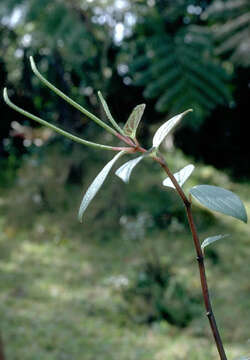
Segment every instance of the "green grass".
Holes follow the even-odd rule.
[[[185,281],[189,289],[199,293],[199,276],[191,237],[185,229],[181,230],[173,226],[168,230],[161,230],[151,239],[147,234],[145,241],[124,240],[119,232],[112,234],[110,240],[103,240],[93,235],[95,231],[89,228],[88,217],[84,224],[71,226],[72,219],[66,210],[56,214],[42,213],[34,218],[30,227],[15,226],[14,222],[9,221],[11,213],[7,217],[1,210],[0,259],[0,324],[7,360],[74,360],[138,360],[205,360],[218,359],[204,311],[185,329],[181,330],[164,322],[156,323],[150,326],[138,324],[127,315],[116,279],[122,276],[127,278],[135,265],[143,261],[146,249],[154,248],[158,253],[167,258],[176,274]],[[219,257],[219,265],[213,265],[211,260],[207,259],[208,278],[215,312],[229,359],[250,354],[249,330],[250,326],[249,267],[250,260],[249,226],[228,217],[217,215],[205,226],[198,221],[198,225],[201,229],[201,240],[207,236],[229,232],[231,236],[213,245]],[[201,167],[193,181],[212,182],[235,191],[244,200],[249,213],[250,207],[250,184],[234,184],[225,176],[209,167]],[[7,201],[3,194],[2,203]]]

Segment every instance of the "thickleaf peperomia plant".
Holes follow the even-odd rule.
[[[136,137],[137,129],[146,106],[142,104],[135,107],[122,129],[114,119],[105,100],[100,92],[97,93],[107,117],[110,122],[112,127],[103,121],[74,101],[53,85],[42,76],[38,70],[32,57],[30,58],[32,70],[41,81],[45,85],[66,101],[100,126],[126,144],[126,146],[118,147],[94,143],[78,137],[67,132],[28,112],[17,106],[9,99],[6,87],[4,90],[4,100],[11,108],[33,120],[52,129],[68,138],[81,144],[102,150],[107,150],[117,152],[115,156],[108,162],[94,180],[87,190],[81,202],[78,216],[80,221],[82,221],[83,215],[90,203],[98,192],[115,163],[123,156],[127,154],[141,153],[141,155],[123,164],[115,173],[119,177],[126,183],[128,183],[133,170],[138,163],[147,157],[160,164],[168,177],[162,182],[164,186],[174,188],[181,199],[185,207],[195,248],[199,269],[202,292],[207,316],[209,321],[216,346],[221,360],[227,359],[211,305],[206,276],[204,260],[204,250],[206,246],[227,236],[228,235],[214,235],[204,240],[201,245],[193,218],[192,209],[192,197],[207,208],[233,217],[247,223],[247,216],[245,208],[242,202],[237,195],[232,192],[216,186],[206,185],[198,185],[191,188],[188,195],[183,191],[182,186],[188,179],[194,170],[194,166],[190,164],[174,174],[170,171],[166,161],[160,151],[159,148],[164,140],[174,129],[181,121],[184,116],[192,110],[190,109],[172,118],[164,123],[156,132],[153,137],[152,146],[149,150],[144,149],[139,143]]]

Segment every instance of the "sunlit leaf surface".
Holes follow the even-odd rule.
[[[156,132],[153,138],[153,146],[154,148],[158,148],[164,139],[179,123],[186,114],[192,111],[192,109],[189,109],[184,112],[180,114],[175,116],[163,124]]]
[[[134,168],[145,156],[143,155],[127,162],[124,164],[119,168],[117,170],[115,173],[118,177],[122,179],[125,183],[128,183],[130,178],[131,173]]]
[[[217,241],[230,235],[226,234],[224,235],[218,235],[211,237],[206,238],[206,239],[202,242],[201,247],[203,250],[204,248],[212,243]]]

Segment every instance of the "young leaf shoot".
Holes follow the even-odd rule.
[[[191,164],[190,164],[186,166],[178,172],[174,174],[174,176],[180,186],[182,187],[192,173],[195,167]],[[163,185],[169,187],[176,189],[170,178],[168,177],[163,181]]]
[[[203,242],[202,241],[201,247],[204,253],[204,248],[209,245],[221,239],[230,236],[227,234],[223,235],[218,235],[211,237],[206,238]]]
[[[184,116],[188,113],[194,111],[191,109],[189,109],[184,112],[180,114],[175,116],[166,122],[162,125],[160,127],[156,132],[153,138],[153,146],[154,148],[158,148],[167,135],[178,125]]]
[[[129,117],[125,125],[124,126],[123,130],[125,134],[126,135],[133,139],[137,138],[136,137],[136,132],[140,121],[143,115],[145,108],[146,105],[144,104],[140,104],[135,107]]]

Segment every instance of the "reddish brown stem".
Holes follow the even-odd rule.
[[[5,360],[4,352],[3,347],[3,343],[1,337],[1,333],[0,335],[0,360]]]
[[[133,142],[129,137],[125,136],[122,135],[117,132],[116,131],[116,135],[118,138],[126,143],[131,146],[136,147],[136,146]]]
[[[140,146],[135,146],[135,145],[132,147],[113,147],[111,148],[115,151],[126,151],[128,153],[133,153],[140,152],[144,153],[148,151]]]
[[[202,292],[204,303],[206,310],[206,314],[208,318],[213,335],[217,348],[221,360],[227,360],[222,341],[216,322],[211,303],[209,293],[206,276],[205,268],[204,259],[197,231],[195,225],[192,213],[191,207],[191,203],[186,196],[182,189],[169,169],[165,160],[161,157],[155,156],[154,159],[160,164],[171,180],[175,187],[185,206],[190,227],[193,239],[196,252],[199,269],[200,277]]]
[[[112,150],[117,151],[126,151],[128,153],[133,153],[135,152],[135,148],[133,147],[112,147]]]

